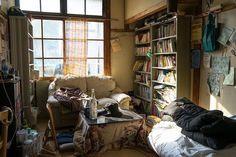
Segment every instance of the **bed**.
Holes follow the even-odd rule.
[[[153,126],[152,130],[148,136],[147,140],[151,148],[161,157],[221,157],[225,156],[230,157],[236,156],[236,119],[223,116],[223,112],[216,110],[210,111],[202,108],[194,104],[189,100],[185,98],[181,98],[172,103],[164,110],[162,114],[171,117],[172,121],[163,121]]]
[[[230,145],[225,148],[221,150],[215,150],[211,148],[205,146],[187,137],[181,133],[181,128],[176,125],[175,122],[165,121],[161,121],[161,122],[155,125],[152,130],[148,137],[148,141],[152,149],[161,157],[221,157],[225,156],[230,157],[235,157],[236,151],[236,144]]]

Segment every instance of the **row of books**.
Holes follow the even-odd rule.
[[[151,48],[150,46],[146,47],[137,47],[136,50],[136,56],[146,56],[149,50],[150,52]]]
[[[169,40],[164,40],[156,43],[154,46],[154,53],[164,53],[171,52],[175,52],[177,51],[176,46],[176,39],[167,39]]]
[[[167,72],[163,70],[158,70],[157,81],[160,82],[167,83],[172,85],[176,85],[176,73],[175,71],[171,71]]]
[[[176,65],[176,56],[175,55],[161,56],[163,55],[156,57],[156,65],[159,67],[175,67]]]
[[[140,96],[146,99],[150,100],[150,88],[145,86],[139,85],[136,87],[138,88],[137,93],[136,95]]]
[[[134,65],[133,68],[134,73],[135,71],[139,71],[150,72],[151,70],[151,61],[149,60],[144,60],[146,61],[142,60],[136,60]]]
[[[135,42],[136,44],[149,43],[151,39],[150,32],[145,32],[147,33],[139,34],[135,35]]]
[[[136,74],[135,77],[135,82],[138,82],[143,83],[149,86],[151,85],[151,76],[146,74]]]
[[[157,33],[156,31],[157,38],[161,38],[175,35],[176,33],[176,26],[175,22],[169,24],[167,25],[162,25],[158,28],[157,29]]]

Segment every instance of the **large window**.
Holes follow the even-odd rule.
[[[40,12],[55,13],[68,14],[83,15],[102,16],[103,16],[103,0],[18,0],[20,5],[20,8],[23,10],[27,11]],[[64,5],[60,6],[62,1]]]
[[[105,35],[110,31],[104,31],[104,27],[108,27],[106,23],[103,19],[110,16],[104,11],[104,7],[109,6],[106,0],[16,0],[16,2],[24,12],[32,14],[32,18],[34,42],[34,61],[35,69],[40,71],[40,77],[53,77],[57,75],[73,74],[80,75],[98,75],[109,74],[110,64],[109,57],[107,53],[109,49],[109,41],[107,39],[109,35]],[[73,18],[65,18],[65,16],[69,16]]]
[[[103,75],[104,71],[104,22],[96,22],[69,20],[57,20],[35,19],[32,20],[34,31],[33,30],[34,40],[34,49],[35,53],[34,58],[35,69],[40,71],[40,77],[52,77],[58,75],[68,74],[68,73],[80,75]]]

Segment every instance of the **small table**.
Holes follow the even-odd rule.
[[[86,124],[88,128],[84,127],[82,128],[78,126],[79,130],[76,130],[74,136],[75,153],[82,156],[89,153],[95,156],[99,155],[109,149],[128,147],[136,146],[138,144],[142,143],[143,138],[139,138],[139,134],[144,126],[144,118],[134,112],[126,110],[121,110],[123,115],[121,118],[111,117],[98,117],[98,119],[93,120],[82,116],[83,122],[86,127]],[[83,130],[88,130],[84,135]],[[82,138],[85,136],[85,139]],[[145,139],[146,141],[146,136]]]

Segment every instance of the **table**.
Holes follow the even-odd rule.
[[[111,117],[104,117],[100,117],[96,120],[94,120],[87,118],[82,114],[80,114],[77,125],[75,130],[74,137],[75,154],[77,155],[84,156],[89,154],[93,156],[99,155],[106,151],[110,149],[119,149],[127,147],[135,147],[138,145],[146,145],[146,139],[147,133],[145,129],[145,123],[143,118],[137,114],[131,111],[125,110],[121,110],[123,115],[121,118]]]

